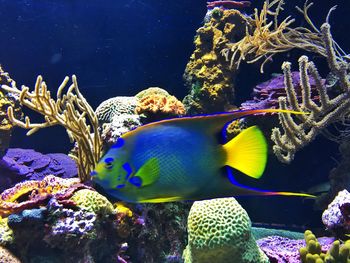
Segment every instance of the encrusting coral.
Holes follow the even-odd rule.
[[[230,262],[241,263],[255,263],[270,262],[265,254],[259,249],[251,232],[251,222],[247,213],[234,198],[222,198],[218,199],[214,199],[194,202],[191,208],[188,218],[188,244],[184,252],[183,257],[186,263],[208,263],[214,261],[218,263]]]
[[[148,123],[154,120],[160,120],[166,118],[177,116],[185,115],[185,110],[184,106],[181,101],[177,100],[176,96],[171,96],[168,92],[160,88],[151,87],[139,93],[135,96],[138,100],[135,111],[136,114],[146,117]]]
[[[63,179],[61,178],[49,175],[40,181],[36,180],[31,180],[19,183],[13,187],[6,190],[0,195],[0,216],[7,216],[14,213],[18,213],[26,209],[36,208],[47,204],[50,199],[54,196],[65,204],[67,199],[73,195],[75,191],[86,188],[93,189],[80,183],[78,178]]]
[[[328,64],[331,71],[339,80],[337,89],[341,91],[336,96],[332,97],[327,93],[327,89],[314,63],[310,62],[306,56],[299,57],[299,69],[301,82],[302,96],[302,103],[298,103],[296,92],[292,82],[291,64],[288,62],[283,63],[282,67],[284,74],[285,82],[286,98],[279,98],[279,104],[281,109],[290,109],[307,113],[296,116],[286,113],[279,114],[280,122],[283,129],[283,135],[279,128],[274,128],[272,132],[271,138],[274,142],[273,150],[275,154],[280,161],[288,163],[293,159],[296,152],[308,144],[331,124],[341,122],[347,118],[350,111],[350,94],[349,96],[350,83],[347,76],[349,66],[343,58],[339,56],[334,48],[335,45],[331,35],[329,23],[326,23],[321,26],[322,38],[326,51]],[[310,79],[309,74],[314,79],[319,99],[319,104],[312,100]]]
[[[44,122],[40,123],[31,123],[27,115],[24,122],[20,121],[15,115],[13,106],[8,107],[7,112],[10,120],[12,124],[29,130],[27,135],[31,135],[40,129],[56,125],[62,125],[66,130],[71,141],[77,143],[77,149],[76,154],[71,155],[77,162],[79,170],[78,171],[79,178],[84,182],[90,178],[90,173],[102,155],[101,149],[102,145],[98,127],[98,120],[96,115],[91,107],[82,95],[79,90],[76,77],[72,75],[72,83],[68,88],[67,93],[63,95],[63,91],[67,85],[70,77],[66,77],[58,89],[56,100],[52,98],[46,84],[43,80],[41,76],[38,76],[35,85],[34,91],[30,92],[28,87],[23,85],[20,91],[16,86],[16,82],[12,81],[11,86],[5,85],[1,86],[4,91],[18,95],[21,105],[26,107],[44,116]]]

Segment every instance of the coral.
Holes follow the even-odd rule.
[[[296,111],[301,111],[310,113],[291,117],[291,114],[283,113],[279,114],[280,122],[283,129],[283,135],[279,128],[274,128],[272,132],[271,138],[274,142],[273,151],[280,161],[288,163],[293,159],[296,152],[311,142],[319,134],[327,128],[330,124],[342,122],[348,117],[350,106],[350,99],[349,95],[350,83],[347,76],[348,66],[344,58],[342,58],[334,48],[335,45],[330,32],[330,25],[326,23],[321,26],[322,38],[326,50],[328,65],[333,75],[337,76],[339,80],[336,88],[341,91],[337,95],[333,96],[327,93],[327,89],[323,83],[315,65],[305,56],[300,57],[299,62],[299,66],[302,94],[302,103],[298,104],[296,92],[292,82],[291,69],[291,64],[288,62],[283,63],[282,68],[284,72],[285,80],[285,86],[287,98],[279,98],[280,109],[285,109],[290,108]],[[312,99],[309,75],[314,79],[319,99],[319,104],[315,103]]]
[[[0,262],[3,263],[21,263],[21,261],[7,249],[4,247],[0,246]]]
[[[284,0],[278,0],[274,1],[265,1],[261,10],[255,8],[254,15],[250,23],[251,27],[247,27],[245,36],[238,41],[227,44],[222,53],[230,63],[230,68],[238,68],[241,62],[245,60],[249,63],[254,63],[264,58],[261,68],[262,73],[264,64],[272,58],[275,54],[289,51],[294,48],[298,48],[308,51],[315,52],[323,56],[327,55],[318,31],[312,23],[307,14],[308,9],[311,5],[305,5],[304,10],[298,9],[303,13],[306,20],[311,25],[311,30],[303,27],[291,28],[290,25],[295,21],[289,16],[279,23],[278,18],[283,8]]]
[[[115,97],[107,100],[101,103],[97,108],[95,112],[98,118],[98,120],[102,129],[101,136],[103,143],[104,149],[107,149],[112,146],[121,135],[141,125],[140,115],[139,117],[135,112],[136,107],[138,99],[135,97]]]
[[[64,179],[50,175],[39,181],[31,180],[19,183],[13,187],[4,191],[0,196],[0,216],[7,216],[14,213],[19,213],[25,209],[36,208],[46,204],[54,196],[62,202],[68,205],[74,205],[66,201],[66,200],[72,196],[74,192],[80,189],[85,188],[92,189],[80,183],[78,178]]]
[[[285,83],[285,79],[284,75],[280,75],[258,85],[254,88],[253,92],[254,98],[241,104],[241,110],[259,109],[274,108],[279,108],[279,104],[278,97],[286,97]],[[302,92],[300,74],[299,72],[293,71],[290,76],[292,80],[293,87],[296,92],[296,97],[299,104],[301,104],[302,100]],[[309,75],[309,81],[311,92],[311,100],[317,103],[319,100],[318,95],[317,97],[316,83],[313,77]],[[325,80],[322,79],[322,84],[325,84]]]
[[[93,213],[100,216],[110,215],[115,213],[113,205],[108,201],[108,199],[97,192],[96,191],[92,191],[88,189],[84,189],[76,191],[70,199],[73,200],[76,205],[80,208]]]
[[[306,246],[299,249],[301,261],[303,263],[321,263],[325,262],[330,263],[350,263],[350,241],[345,242],[341,247],[339,240],[334,241],[332,245],[326,253],[323,250],[319,242],[311,231],[307,230],[305,233],[305,238]]]
[[[150,87],[146,89],[141,91],[135,95],[135,98],[138,100],[140,100],[146,97],[151,97],[155,95],[159,95],[167,97],[171,96],[167,91],[161,88],[157,87]]]
[[[305,245],[305,241],[302,239],[298,240],[290,239],[285,237],[277,236],[269,236],[262,239],[257,240],[257,243],[262,251],[267,255],[271,262],[280,263],[300,263],[300,258],[299,249]],[[322,247],[322,251],[326,252],[331,246],[335,239],[326,237],[324,238],[319,238],[318,241]]]
[[[158,120],[176,116],[180,116],[185,114],[185,109],[182,103],[175,98],[177,97],[171,96],[166,96],[157,94],[155,95],[151,95],[144,97],[140,99],[136,108],[136,112],[138,115],[142,115],[146,116],[148,122],[154,120]]]
[[[49,175],[54,175],[63,178],[71,178],[77,176],[77,167],[75,161],[68,156],[67,155],[58,153],[45,155],[30,149],[10,148],[0,162],[0,168],[1,178],[0,191],[2,191],[13,186],[20,181],[29,180],[40,180]]]
[[[90,173],[102,155],[101,149],[102,145],[98,127],[98,120],[96,115],[91,107],[82,95],[79,90],[76,77],[73,74],[72,79],[73,83],[70,86],[66,94],[62,94],[64,89],[69,81],[69,77],[66,77],[58,89],[56,102],[51,96],[46,84],[43,80],[41,76],[37,76],[35,87],[33,92],[29,92],[29,88],[23,85],[20,91],[14,82],[11,83],[11,87],[7,85],[2,85],[2,90],[19,95],[20,104],[44,116],[44,122],[40,123],[30,123],[30,119],[27,115],[24,122],[17,119],[14,113],[14,108],[10,106],[7,110],[9,118],[12,124],[29,130],[27,135],[31,135],[40,129],[56,125],[60,125],[65,128],[71,141],[77,144],[77,154],[72,156],[78,164],[78,173],[79,177],[83,182],[90,179]]]
[[[233,84],[235,73],[229,68],[229,64],[221,54],[221,50],[225,48],[227,44],[243,37],[247,26],[249,27],[249,17],[244,15],[239,10],[224,10],[219,8],[215,8],[207,12],[204,25],[198,29],[194,40],[195,50],[191,56],[185,70],[184,77],[186,84],[190,89],[190,93],[183,101],[188,113],[193,114],[213,112],[226,111],[232,108],[231,102],[234,98],[234,88]]]
[[[0,221],[0,244],[1,246],[6,245],[13,243],[13,233],[12,229],[8,226],[8,218],[2,218],[1,216]]]
[[[168,92],[163,89],[155,87],[151,87],[138,93],[135,97],[139,100],[138,101],[135,111],[137,114],[142,116],[146,118],[146,122],[149,122],[162,119],[181,115],[180,116],[185,114],[185,110],[184,105],[173,96],[171,96]]]
[[[12,93],[0,90],[0,148],[0,156],[1,158],[9,146],[13,125],[9,119],[7,113],[7,108],[12,106],[14,114],[17,118],[22,118],[22,112],[19,101],[19,97]],[[10,78],[8,73],[3,70],[0,65],[0,85],[10,85],[15,82]]]
[[[341,210],[343,206],[345,209],[345,205],[350,205],[350,194],[347,190],[343,190],[338,193],[338,194],[330,204],[329,204],[327,209],[323,212],[322,216],[322,220],[323,224],[327,227],[327,229],[341,235],[348,234],[350,233],[350,221],[348,217],[345,213],[346,212]]]
[[[221,198],[217,199],[199,201],[195,202],[191,208],[188,219],[188,244],[184,252],[184,257],[185,263],[202,262],[200,263],[211,262],[215,259],[215,262],[234,262],[238,263],[243,262],[255,263],[262,262],[269,262],[265,254],[259,249],[251,232],[251,222],[246,212],[238,203],[234,198]]]
[[[133,97],[117,96],[119,97],[114,97],[106,100],[104,101],[96,108],[95,113],[98,119],[99,123],[108,123],[112,122],[115,116],[119,116],[124,114],[129,115],[130,115],[134,114],[137,102],[137,98]]]

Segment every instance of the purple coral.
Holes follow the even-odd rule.
[[[281,97],[286,97],[285,87],[284,80],[284,75],[280,75],[260,84],[255,87],[253,92],[254,98],[241,104],[241,109],[245,110],[256,109],[277,108],[279,107],[278,98]],[[300,82],[300,73],[296,71],[295,72],[291,72],[292,82],[295,88],[298,101],[301,103],[301,98],[302,94]],[[312,96],[312,100],[317,102],[319,100],[316,89],[315,81],[310,75],[310,81]],[[325,80],[322,81],[325,82]]]
[[[0,191],[2,191],[13,186],[20,181],[29,180],[41,180],[48,175],[54,175],[63,178],[68,178],[77,177],[77,167],[75,161],[66,155],[61,153],[47,154],[42,154],[31,149],[12,148],[8,150],[5,156],[0,161],[0,170],[1,176],[0,183]]]

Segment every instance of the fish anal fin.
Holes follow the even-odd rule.
[[[180,196],[173,196],[171,197],[164,197],[148,199],[145,199],[139,202],[143,203],[156,203],[171,202],[183,200]]]
[[[257,179],[261,177],[264,171],[266,165],[267,159],[267,143],[265,138],[261,130],[257,126],[253,126],[244,130],[234,138],[228,142],[223,146],[227,156],[225,165],[229,166],[236,169],[249,176]]]

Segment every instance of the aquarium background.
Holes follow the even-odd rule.
[[[155,86],[161,87],[181,99],[187,94],[188,90],[184,85],[182,77],[186,64],[194,48],[193,39],[197,28],[201,26],[206,10],[206,1],[179,0],[175,1],[156,0],[54,1],[12,1],[0,0],[0,15],[1,19],[0,62],[18,83],[33,87],[37,75],[41,74],[51,90],[55,90],[66,75],[76,74],[81,91],[94,108],[107,98],[124,95],[131,96],[148,87]],[[330,170],[335,166],[338,157],[337,145],[319,136],[314,143],[298,153],[292,164],[287,166],[280,163],[271,155],[270,161],[264,177],[259,183],[269,189],[294,190],[306,190],[310,187],[327,179]],[[320,224],[320,213],[312,211],[312,201],[295,198],[254,198],[239,199],[254,222],[273,223],[298,226]],[[324,20],[330,7],[334,5],[339,6],[331,15],[330,23],[335,40],[348,52],[350,48],[349,27],[350,1],[316,1],[309,14],[318,27]],[[64,129],[58,127],[44,130],[30,137],[25,136],[25,131],[18,128],[13,134],[12,147],[32,148],[43,153],[56,152],[68,152],[71,148]],[[272,73],[280,73],[281,61],[290,60],[297,69],[297,59],[301,53],[297,51],[293,51],[276,59],[267,66],[266,74],[259,74],[257,65],[243,65],[237,79],[239,86],[246,88],[237,90],[237,103],[248,99],[254,85],[269,79]],[[302,6],[304,1],[287,1],[284,14],[300,17],[294,7],[296,5]],[[245,11],[250,14],[254,7],[260,7],[263,1],[254,1],[251,8]],[[319,61],[318,57],[311,56],[312,60]]]

